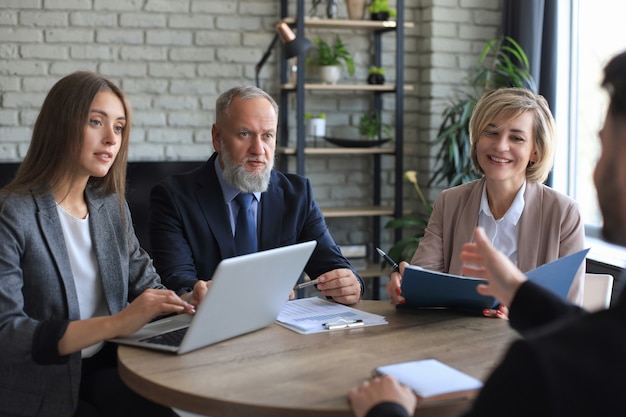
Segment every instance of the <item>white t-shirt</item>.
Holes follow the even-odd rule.
[[[57,209],[62,227],[67,250],[73,275],[79,303],[80,317],[82,319],[108,315],[109,313],[104,296],[103,287],[89,229],[89,215],[84,219],[77,218],[70,214],[58,204]],[[93,356],[101,349],[103,341],[82,350],[81,354],[83,358]]]

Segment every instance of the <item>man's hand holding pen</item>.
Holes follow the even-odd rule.
[[[347,305],[354,304],[360,300],[361,292],[361,286],[359,281],[354,274],[351,269],[345,268],[340,268],[325,273],[316,278],[317,282],[316,287],[323,296],[330,297],[335,301]]]

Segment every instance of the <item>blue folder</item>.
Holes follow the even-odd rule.
[[[402,293],[406,300],[405,304],[398,305],[398,309],[419,307],[424,308],[431,308],[442,307],[463,310],[479,314],[483,309],[496,307],[499,303],[492,297],[480,295],[476,290],[476,285],[487,282],[481,279],[427,270],[418,266],[410,265],[405,268],[402,283]],[[589,250],[586,249],[541,266],[526,273],[528,279],[549,290],[565,300],[572,283]]]

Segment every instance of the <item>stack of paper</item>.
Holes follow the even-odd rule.
[[[285,304],[280,313],[276,322],[281,325],[302,334],[316,333],[330,330],[349,329],[359,327],[375,325],[387,324],[385,317],[360,310],[317,297],[309,297],[290,301]]]

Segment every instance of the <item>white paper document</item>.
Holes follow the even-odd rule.
[[[306,298],[288,301],[283,307],[276,321],[278,324],[300,333],[305,334],[336,330],[351,329],[376,325],[387,324],[385,317],[360,310],[331,301],[316,297]]]

